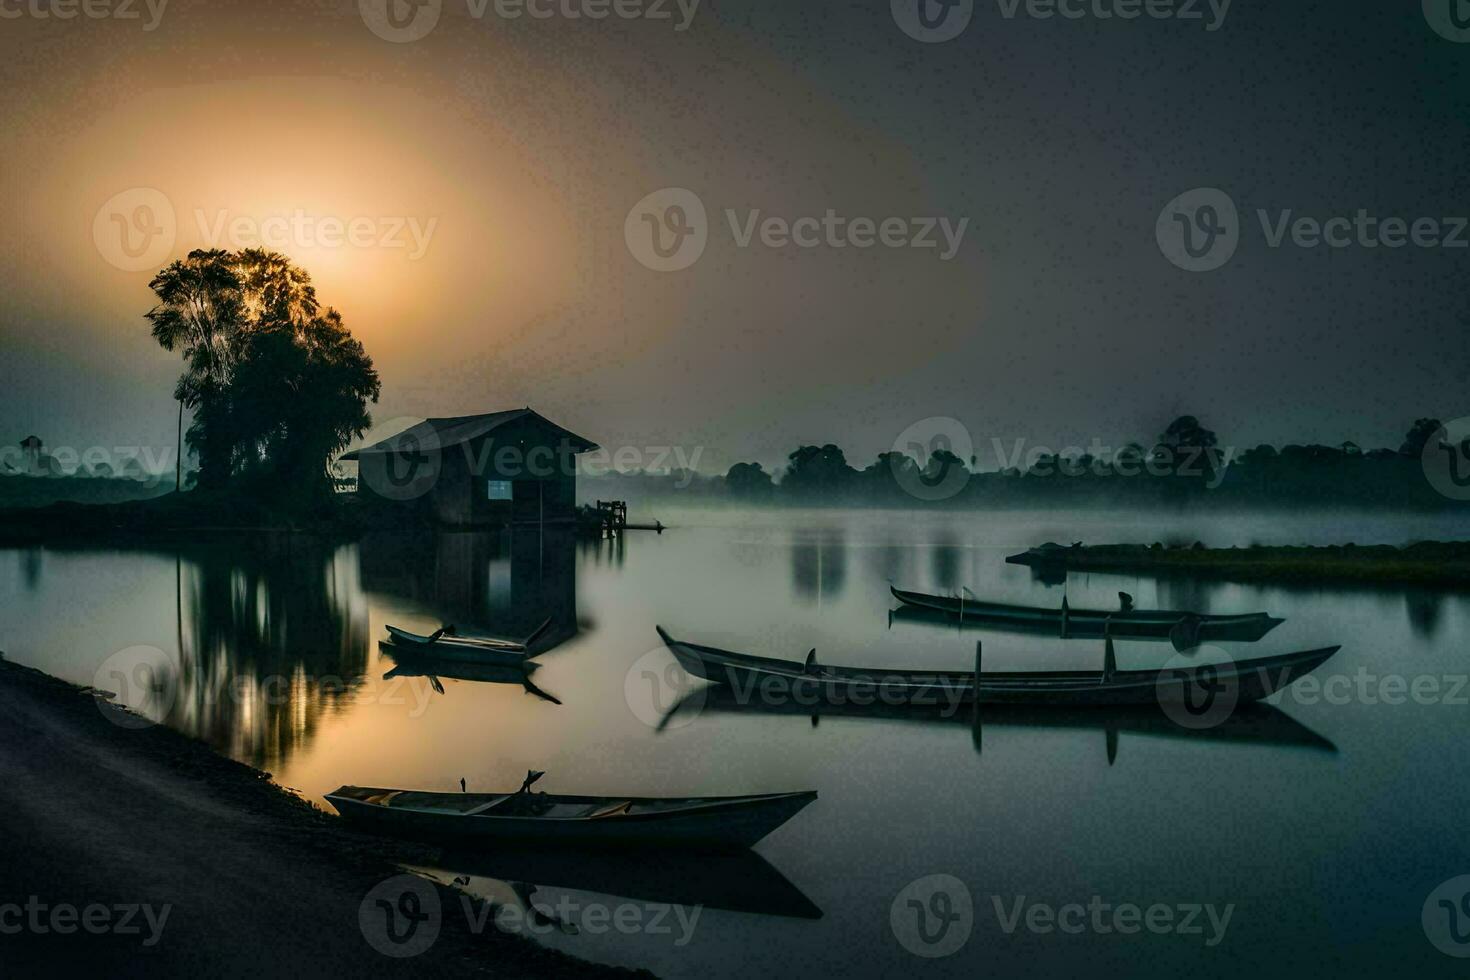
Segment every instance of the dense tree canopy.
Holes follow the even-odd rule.
[[[321,308],[309,275],[279,254],[253,249],[239,252],[199,249],[161,271],[150,284],[159,302],[147,315],[155,339],[168,351],[180,350],[186,365],[174,395],[195,414],[188,435],[189,448],[200,458],[199,486],[215,489],[242,479],[279,493],[308,496],[328,490],[328,461],[371,426],[366,403],[377,400],[381,385],[369,355],[347,330],[336,310]]]

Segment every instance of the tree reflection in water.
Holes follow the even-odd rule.
[[[263,768],[273,766],[312,739],[324,717],[344,709],[367,670],[369,655],[368,616],[358,581],[355,548],[303,536],[267,535],[242,546],[189,548],[179,552],[177,621],[179,664],[162,722],[203,740],[235,758]]]

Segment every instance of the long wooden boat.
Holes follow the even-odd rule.
[[[688,673],[712,682],[731,686],[740,696],[755,699],[807,698],[809,705],[822,703],[942,705],[967,703],[1083,706],[1188,703],[1217,691],[1241,704],[1267,697],[1324,663],[1341,648],[1337,646],[1225,664],[1200,664],[1136,670],[1116,670],[1110,641],[1103,671],[986,672],[915,669],[872,669],[818,665],[812,652],[806,664],[741,654],[673,639],[661,626],[658,633]]]
[[[522,792],[499,794],[442,793],[367,787],[344,786],[325,797],[347,821],[373,831],[440,840],[501,840],[601,846],[673,845],[716,849],[749,848],[817,798],[815,791],[727,797],[666,798],[578,796]]]
[[[531,644],[550,626],[551,620],[547,618],[529,637],[517,639],[483,636],[462,636],[446,629],[427,636],[414,633],[390,624],[385,626],[395,650],[425,655],[444,660],[453,660],[475,663],[514,665],[521,663],[530,655]]]
[[[1056,609],[999,603],[906,591],[891,587],[892,595],[907,606],[935,612],[956,620],[1004,630],[1045,633],[1066,638],[1102,638],[1106,632],[1118,639],[1171,639],[1187,633],[1197,643],[1236,641],[1254,643],[1285,621],[1263,612],[1231,615],[1201,614],[1187,611],[1122,609],[1114,611],[1064,608]]]

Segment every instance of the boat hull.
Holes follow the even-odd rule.
[[[603,847],[629,847],[676,846],[719,850],[751,847],[816,799],[816,792],[776,794],[767,796],[690,799],[688,809],[610,817],[604,819],[480,815],[474,816],[412,808],[384,806],[343,795],[345,791],[364,792],[354,787],[346,787],[326,797],[346,821],[363,829],[400,836],[465,843],[496,841]],[[560,800],[574,799],[598,802],[596,798],[556,797]],[[378,794],[392,790],[371,790]]]
[[[1081,609],[1068,611],[1064,619],[1060,610],[967,600],[907,591],[891,588],[893,596],[908,607],[934,612],[955,620],[1010,631],[1045,633],[1070,638],[1100,638],[1107,634],[1120,639],[1170,640],[1182,623],[1187,624],[1198,642],[1256,642],[1285,620],[1260,613],[1223,616],[1198,614],[1185,611],[1137,610],[1111,612]]]
[[[1193,707],[1212,697],[1227,697],[1237,704],[1266,698],[1327,661],[1340,647],[1331,647],[1235,663],[1190,665],[1126,671],[985,673],[951,671],[875,670],[823,666],[819,674],[807,674],[799,663],[733,653],[676,640],[659,627],[659,633],[686,671],[695,676],[731,687],[738,697],[816,705],[826,704],[942,707],[966,703],[1079,707],[1154,704]]]
[[[389,626],[388,631],[392,639],[383,642],[396,659],[422,658],[429,660],[508,667],[522,666],[530,656],[524,647],[509,644],[503,645],[445,637],[432,641]]]

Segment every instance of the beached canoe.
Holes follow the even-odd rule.
[[[1153,669],[1119,670],[1114,666],[1111,640],[1107,644],[1104,669],[1097,671],[1033,671],[1019,672],[941,671],[922,669],[875,669],[829,666],[815,662],[815,650],[804,663],[741,654],[673,639],[661,626],[657,631],[686,671],[697,677],[733,688],[739,696],[755,699],[805,699],[809,703],[945,705],[963,703],[1075,706],[1190,703],[1221,696],[1240,704],[1266,698],[1327,661],[1339,646],[1235,662],[1173,666]]]
[[[1003,630],[1044,633],[1065,638],[1102,638],[1106,632],[1118,639],[1149,639],[1166,640],[1187,632],[1195,644],[1226,641],[1255,642],[1284,621],[1262,612],[1232,615],[1201,614],[1187,611],[1123,609],[1111,611],[1065,608],[1054,609],[980,601],[972,599],[912,592],[890,587],[893,596],[906,606],[935,612],[956,620]]]
[[[372,831],[438,840],[527,841],[595,846],[680,846],[719,849],[751,847],[816,799],[815,791],[727,797],[661,798],[581,796],[521,792],[501,794],[445,793],[345,786],[325,797],[347,821]]]

